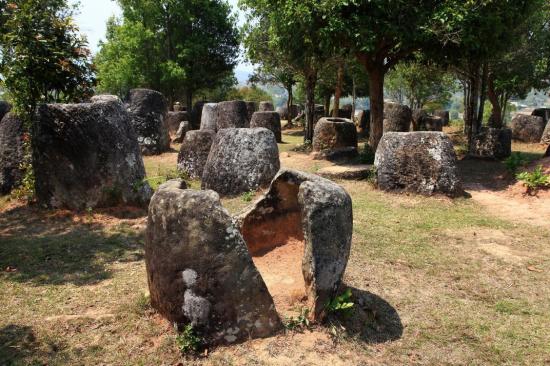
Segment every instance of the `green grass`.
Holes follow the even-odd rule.
[[[216,365],[322,364],[347,365],[375,364],[394,365],[542,365],[550,361],[550,255],[550,231],[546,228],[501,220],[469,199],[449,199],[387,194],[377,191],[367,182],[345,182],[340,182],[353,198],[354,226],[352,251],[344,279],[346,287],[352,288],[355,307],[365,312],[365,317],[354,316],[344,327],[314,327],[302,333],[294,333],[234,346],[210,349],[208,357],[182,357],[176,343],[176,335],[171,326],[154,313],[149,304],[143,247],[146,219],[144,212],[100,211],[78,214],[18,206],[5,210],[6,199],[0,199],[0,352],[0,365],[155,365],[159,364]],[[145,158],[148,175],[166,177],[175,166],[175,156]],[[231,214],[239,213],[258,198],[260,193],[222,200]],[[284,136],[283,149],[301,143],[301,136]],[[190,185],[197,190],[201,182],[193,181]]]

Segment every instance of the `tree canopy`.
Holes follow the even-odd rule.
[[[70,7],[65,0],[15,0],[1,2],[0,25],[0,51],[2,58],[0,64],[1,86],[7,93],[17,112],[29,124],[38,103],[79,101],[91,95],[93,91],[94,77],[89,50],[85,39],[80,34],[72,19],[74,8]]]
[[[100,90],[118,94],[122,96],[132,87],[148,87],[164,93],[170,102],[185,97],[189,105],[192,101],[192,96],[203,88],[215,89],[231,75],[237,62],[239,43],[235,17],[226,1],[217,0],[118,0],[123,12],[122,19],[111,19],[108,24],[107,39],[102,45],[96,60]]]

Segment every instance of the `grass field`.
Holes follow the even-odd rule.
[[[48,211],[0,198],[0,365],[327,365],[542,365],[550,363],[550,228],[501,218],[498,214],[468,198],[453,200],[381,193],[365,181],[342,183],[354,200],[354,232],[351,258],[345,276],[345,285],[353,290],[357,316],[301,331],[290,331],[272,338],[208,350],[208,356],[181,356],[175,344],[175,331],[148,306],[143,246],[143,236],[146,220],[144,211],[120,208],[75,214],[67,211]],[[144,160],[149,175],[159,182],[175,167],[175,152]],[[279,145],[285,162],[306,161],[300,168],[315,172],[317,164],[290,150],[301,142],[302,137],[284,135],[285,144]],[[224,205],[234,214],[250,204],[249,197],[224,198]],[[514,146],[523,151],[539,154],[539,147]]]

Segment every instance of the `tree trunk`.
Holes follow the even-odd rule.
[[[355,120],[356,102],[357,97],[356,94],[356,87],[355,78],[352,78],[352,113],[351,118],[353,122]]]
[[[477,125],[477,117],[479,97],[480,87],[479,77],[479,73],[474,73],[470,78],[468,82],[468,99],[465,105],[465,119],[464,117],[465,130],[467,137],[469,147],[471,142],[473,138],[478,132]]]
[[[344,70],[343,63],[339,63],[337,73],[337,77],[334,96],[333,110],[332,117],[336,117],[335,118],[339,117],[340,102],[341,94],[342,96],[342,91],[344,75]]]
[[[325,116],[329,116],[330,114],[330,109],[331,99],[332,95],[325,95],[324,98],[324,104]]]
[[[475,129],[476,133],[479,132],[483,123],[484,112],[486,96],[487,86],[488,71],[488,67],[487,63],[484,63],[481,79],[480,94],[479,99],[479,110],[476,121],[476,127]]]
[[[192,92],[188,90],[186,92],[186,100],[187,112],[190,113],[191,113],[193,108],[192,101]]]
[[[370,97],[370,126],[369,145],[373,151],[376,151],[379,142],[382,137],[383,133],[384,105],[384,80],[385,72],[383,68],[368,68],[369,77]]]
[[[489,125],[494,128],[502,128],[503,124],[502,111],[502,106],[499,101],[497,94],[494,88],[494,83],[492,75],[488,77],[487,90],[488,98],[492,106],[492,113]]]
[[[306,93],[305,114],[305,125],[304,142],[313,142],[313,135],[315,112],[315,88],[317,80],[317,71],[311,71],[306,75],[305,82]]]
[[[292,112],[293,110],[292,106],[293,104],[293,94],[292,85],[286,87],[288,95],[287,102],[287,128],[291,128],[293,127],[293,123],[292,121],[294,117]]]

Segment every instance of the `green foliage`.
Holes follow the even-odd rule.
[[[437,66],[422,63],[418,61],[399,63],[387,76],[385,86],[386,92],[395,100],[403,104],[407,104],[413,109],[439,109],[449,104],[453,93],[457,91],[457,84],[454,77]],[[429,108],[428,105],[434,106]]]
[[[264,90],[254,85],[250,86],[245,86],[238,88],[234,88],[227,93],[225,100],[239,100],[259,102],[264,101],[268,101],[272,102],[272,96]]]
[[[188,323],[183,329],[176,337],[175,341],[178,348],[182,354],[187,354],[197,352],[204,341],[198,336],[197,336],[195,331],[192,325]]]
[[[292,317],[286,319],[284,322],[285,329],[292,331],[300,331],[308,328],[312,325],[309,320],[309,316],[310,310],[304,307],[300,309],[300,314],[296,318]]]
[[[30,138],[29,134],[24,134],[23,139],[23,150],[24,152],[23,159],[20,165],[20,168],[23,173],[23,177],[20,185],[11,192],[11,196],[16,199],[25,201],[29,204],[35,200],[35,177],[33,168],[32,163],[32,156]]]
[[[526,164],[528,162],[527,161],[523,155],[519,152],[513,152],[510,157],[509,157],[503,161],[508,171],[513,174],[516,174],[518,168]]]
[[[232,74],[237,61],[238,49],[238,32],[236,28],[236,20],[228,3],[218,0],[118,0],[123,12],[122,19],[109,19],[106,42],[101,44],[101,49],[96,59],[100,90],[124,96],[131,87],[147,87],[160,91],[172,102],[185,96],[190,103],[193,94],[204,89],[214,89],[224,83]]]
[[[542,188],[546,188],[550,187],[550,176],[544,173],[542,165],[538,165],[532,172],[522,172],[516,176],[518,180],[522,181],[525,186],[526,186],[529,193],[535,193]]]
[[[250,191],[242,194],[242,200],[245,202],[251,202],[253,199],[255,195],[255,193],[254,191]]]
[[[375,157],[375,153],[371,147],[367,144],[365,144],[364,148],[360,151],[358,159],[361,164],[374,164]]]
[[[0,19],[0,70],[1,80],[0,87],[5,90],[14,106],[15,111],[28,127],[38,104],[42,103],[79,101],[91,95],[94,78],[90,55],[86,40],[79,34],[79,30],[73,22],[73,8],[68,5],[66,0],[13,0],[8,3],[3,1]]]
[[[352,301],[352,292],[349,287],[342,295],[338,296],[333,299],[329,300],[325,307],[325,309],[329,314],[340,313],[347,317],[353,313],[354,304]]]

